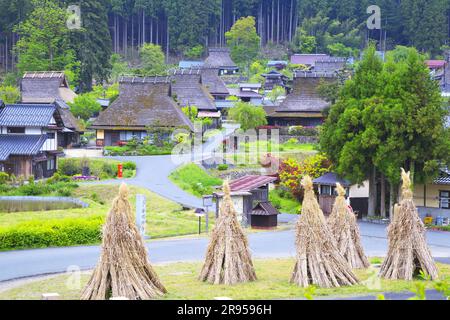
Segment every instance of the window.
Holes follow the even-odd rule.
[[[331,187],[326,185],[321,185],[320,188],[320,194],[323,195],[331,195]]]
[[[47,139],[55,139],[55,133],[51,132],[50,132],[45,135],[47,135]]]
[[[8,133],[11,134],[24,134],[25,132],[25,127],[8,127],[7,130]]]
[[[440,208],[443,209],[450,209],[450,191],[440,191]]]
[[[47,171],[51,171],[55,169],[55,161],[52,157],[52,159],[48,159],[47,162]]]

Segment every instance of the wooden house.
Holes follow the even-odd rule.
[[[269,176],[247,175],[230,182],[231,197],[233,201],[240,222],[245,226],[250,226],[258,228],[269,228],[276,227],[277,215],[280,213],[269,203],[269,185],[277,180],[277,178]],[[224,194],[220,192],[212,194],[216,200],[216,215],[219,215],[220,203]]]
[[[77,95],[71,90],[66,76],[60,71],[51,71],[47,72],[26,72],[21,80],[20,89],[21,87],[21,99],[22,103],[37,104],[55,104],[62,118],[64,130],[59,133],[59,146],[65,148],[71,148],[79,145],[80,141],[80,136],[83,132],[78,120],[74,117],[70,110],[68,103],[72,103]]]
[[[265,91],[269,91],[273,90],[273,88],[277,86],[282,87],[288,90],[288,86],[289,78],[281,73],[275,70],[271,70],[271,71],[261,76],[265,78],[264,85],[264,89]]]
[[[58,148],[58,134],[63,128],[63,123],[57,107],[52,104],[17,104],[5,105],[0,100],[0,171],[8,173],[9,175],[22,176],[26,178],[32,176],[36,179],[47,178],[52,176],[57,169],[57,161],[59,153]]]
[[[259,92],[260,88],[261,90],[262,85],[258,83],[239,83],[237,88],[229,88],[230,95],[234,96],[241,100],[241,101],[250,103],[257,106],[261,106],[262,104],[263,97]]]
[[[208,56],[205,61],[204,66],[210,68],[218,69],[218,75],[230,75],[235,74],[239,71],[239,67],[232,61],[230,54],[230,50],[227,48],[208,48]]]
[[[186,116],[171,96],[171,87],[172,77],[123,77],[119,79],[120,92],[119,96],[106,110],[102,111],[91,127],[96,130],[97,146],[111,146],[125,144],[130,140],[134,138],[143,139],[147,136],[149,128],[164,128],[170,130],[180,128],[193,131],[193,124]]]

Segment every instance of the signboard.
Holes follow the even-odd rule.
[[[139,194],[137,195],[136,196],[136,224],[139,231],[143,237],[145,237],[146,217],[146,199],[144,195]]]

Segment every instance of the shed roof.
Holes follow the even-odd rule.
[[[134,77],[132,78],[122,78],[120,82],[120,92],[119,96],[106,110],[102,111],[97,119],[93,123],[92,128],[96,129],[109,128],[129,128],[144,129],[148,126],[171,127],[186,127],[193,130],[193,124],[183,113],[172,98],[169,96],[170,90],[170,77],[141,78]]]
[[[444,60],[426,60],[425,62],[428,67],[429,68],[431,69],[444,68],[446,64],[446,61]]]
[[[314,66],[316,61],[321,58],[325,58],[330,56],[326,54],[295,54],[291,56],[291,63],[294,64],[300,64],[305,65]]]
[[[205,66],[210,67],[222,69],[225,68],[237,68],[236,64],[232,61],[230,54],[230,50],[227,48],[209,48],[208,53],[209,53],[207,58],[205,61]]]
[[[351,185],[352,184],[348,181],[339,177],[336,173],[329,172],[318,178],[313,180],[313,183],[316,184],[334,186],[337,184],[335,183],[340,183],[342,186],[347,187]]]
[[[230,190],[233,191],[250,191],[254,189],[258,188],[273,182],[277,180],[277,178],[276,177],[260,175],[247,175],[235,180],[234,180],[230,182]]]
[[[281,213],[269,202],[259,202],[252,210],[251,215],[255,215],[266,216],[277,215]]]
[[[50,124],[51,120],[55,113],[56,109],[55,105],[49,104],[8,104],[0,108],[0,126],[17,127],[46,127]]]
[[[0,161],[4,161],[8,159],[10,155],[34,155],[38,154],[46,140],[47,139],[45,135],[0,135]]]

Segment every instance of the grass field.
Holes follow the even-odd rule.
[[[213,187],[218,186],[222,184],[222,180],[218,178],[210,176],[210,175],[194,163],[190,163],[179,168],[170,174],[169,179],[175,184],[185,191],[198,197],[200,197],[203,195],[210,194],[214,191]]]
[[[154,266],[169,293],[161,299],[183,300],[198,299],[214,299],[214,297],[228,297],[236,300],[249,299],[303,299],[306,290],[289,283],[290,276],[294,265],[294,259],[278,259],[262,260],[258,259],[254,261],[258,280],[254,282],[231,286],[219,285],[212,285],[198,281],[197,278],[201,268],[201,262],[189,263],[178,263]],[[322,297],[338,297],[364,295],[374,295],[384,292],[399,292],[406,291],[410,292],[416,290],[417,286],[423,284],[428,289],[433,288],[435,282],[421,280],[409,281],[378,280],[374,275],[377,269],[355,270],[361,283],[356,286],[326,289],[318,288],[314,290],[313,299],[318,299]],[[40,299],[42,293],[58,292],[62,299],[78,299],[81,289],[89,278],[89,274],[83,273],[78,287],[72,285],[76,279],[73,275],[62,275],[21,285],[21,286],[0,292],[0,299]],[[450,280],[450,265],[437,264],[442,278]],[[376,281],[366,281],[370,278]],[[374,259],[377,263],[380,259]],[[369,282],[373,286],[367,286]],[[72,286],[67,286],[68,282]]]
[[[198,233],[198,219],[192,211],[184,211],[180,205],[164,198],[145,189],[130,186],[130,193],[129,197],[134,209],[136,193],[143,194],[146,196],[147,212],[147,234],[153,238],[157,238],[193,234]],[[57,210],[37,212],[0,213],[0,226],[13,226],[19,223],[37,219],[41,221],[54,219],[75,218],[83,218],[100,214],[106,216],[113,199],[118,193],[119,185],[82,185],[73,192],[73,197],[80,198],[89,204],[89,208],[84,208],[65,210]],[[210,221],[213,222],[213,214]]]

